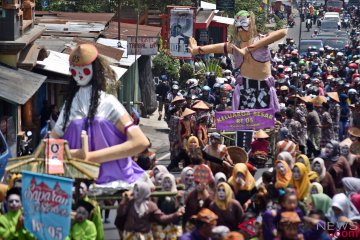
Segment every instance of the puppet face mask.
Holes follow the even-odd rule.
[[[90,65],[80,66],[78,66],[70,65],[70,71],[72,75],[72,76],[77,83],[78,86],[84,86],[88,85],[91,80],[93,76],[93,69],[92,64],[88,64]]]
[[[295,166],[293,169],[293,176],[294,180],[300,180],[301,179],[301,175],[300,170],[299,168]]]
[[[225,188],[222,186],[221,185],[218,189],[217,193],[218,195],[219,200],[223,201],[224,199],[225,201],[226,195]]]
[[[21,201],[20,196],[16,195],[18,194],[13,194],[11,195],[10,195],[7,201],[8,205],[10,211],[14,211],[14,212],[18,210],[21,206]]]
[[[168,177],[167,177],[163,179],[163,185],[162,183],[163,191],[171,191],[172,187],[172,182],[170,178]]]
[[[279,163],[276,165],[276,169],[280,172],[280,174],[284,176],[286,174],[286,170],[284,164],[283,163]]]
[[[249,29],[250,24],[250,20],[249,16],[236,16],[235,19],[234,24],[238,31],[248,31]]]
[[[325,149],[325,153],[326,157],[331,157],[333,155],[334,149],[333,145],[329,143],[327,145],[326,143]]]
[[[77,208],[76,213],[76,217],[75,217],[78,223],[79,221],[80,223],[84,221],[88,218],[89,214],[87,210],[83,207],[81,206]]]

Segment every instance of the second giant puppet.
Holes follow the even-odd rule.
[[[287,33],[287,29],[278,30],[265,35],[258,34],[256,30],[255,18],[254,13],[242,10],[235,15],[234,24],[234,32],[232,41],[228,42],[203,46],[197,46],[196,40],[192,38],[190,40],[189,49],[193,55],[200,54],[216,53],[221,54],[226,54],[230,53],[234,56],[235,64],[239,74],[236,76],[237,82],[233,95],[232,110],[258,109],[271,108],[275,111],[279,111],[279,104],[276,93],[275,86],[275,81],[271,74],[271,60],[270,51],[268,45],[285,37]]]
[[[145,172],[134,162],[130,156],[136,155],[144,150],[149,144],[148,140],[139,127],[133,123],[131,118],[123,106],[116,97],[105,92],[107,79],[114,79],[114,74],[110,67],[106,62],[99,54],[95,46],[91,44],[81,44],[74,49],[70,55],[70,71],[72,75],[66,100],[51,135],[55,138],[62,138],[68,141],[72,156],[93,162],[100,163],[100,168],[99,175],[97,179],[97,187],[104,189],[129,189],[138,181],[147,181],[149,180]],[[81,135],[84,129],[88,135],[88,151],[83,149]]]

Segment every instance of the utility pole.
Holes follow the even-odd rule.
[[[303,0],[301,0],[300,9],[299,7],[300,19],[299,34],[298,42],[298,46],[299,54],[300,54],[301,41],[302,29],[302,15],[304,14],[303,11]]]

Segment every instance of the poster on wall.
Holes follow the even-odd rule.
[[[173,57],[186,58],[191,58],[192,56],[188,50],[188,46],[190,37],[192,37],[193,33],[193,24],[194,22],[193,9],[185,8],[174,8],[170,10],[170,48],[170,52]]]
[[[72,197],[72,191],[73,181],[72,179],[24,171],[22,173],[22,196],[24,216],[24,227],[38,239],[45,239],[64,240],[70,234]]]

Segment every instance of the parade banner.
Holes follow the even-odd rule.
[[[128,36],[127,41],[127,54],[129,55],[133,55],[137,54],[138,55],[156,55],[158,51],[158,37],[140,37],[138,36],[136,41],[136,36]],[[137,51],[136,53],[136,49],[137,47]]]
[[[62,139],[48,139],[48,143],[45,151],[46,153],[47,174],[63,174],[64,172],[63,160],[64,158],[64,140]]]
[[[237,131],[240,130],[255,130],[274,127],[275,122],[274,115],[274,110],[269,108],[265,109],[255,109],[235,111],[224,111],[215,113],[215,119],[216,129],[219,130]]]
[[[170,53],[173,57],[186,58],[191,58],[192,56],[188,49],[189,39],[193,34],[193,30],[194,16],[193,9],[185,8],[174,8],[170,10],[170,49]]]
[[[60,177],[23,171],[22,174],[22,201],[24,212],[24,227],[30,232],[39,240],[51,239],[58,240],[63,240],[70,234],[72,195],[72,190],[73,180],[71,179]]]

